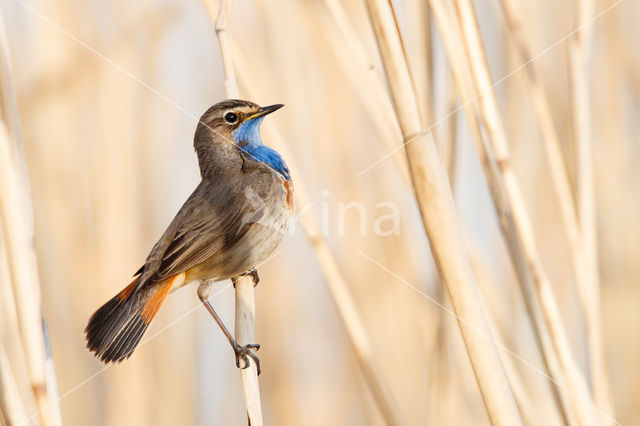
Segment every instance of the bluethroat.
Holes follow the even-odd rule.
[[[199,283],[197,295],[221,328],[235,352],[237,366],[245,368],[249,365],[247,356],[253,358],[260,372],[260,364],[252,349],[258,350],[259,345],[251,344],[242,346],[237,343],[208,301],[211,283],[250,274],[257,285],[258,277],[255,267],[266,260],[283,238],[292,219],[294,209],[293,186],[289,170],[281,156],[273,149],[263,144],[259,129],[265,116],[281,108],[281,104],[264,107],[242,100],[227,100],[212,106],[202,115],[195,131],[194,146],[199,162],[201,181],[182,207],[151,251],[144,264],[136,273],[133,281],[92,315],[85,330],[88,349],[105,363],[120,362],[131,355],[170,292],[192,282]]]

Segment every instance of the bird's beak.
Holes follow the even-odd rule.
[[[253,119],[257,118],[262,117],[276,111],[284,106],[283,104],[276,104],[274,105],[273,105],[262,107],[258,110],[258,112],[248,117],[247,120]]]

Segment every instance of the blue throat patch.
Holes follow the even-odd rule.
[[[264,117],[257,118],[248,120],[242,123],[232,134],[234,140],[238,145],[242,145],[242,149],[257,161],[263,162],[282,175],[287,181],[291,179],[289,170],[281,156],[273,149],[263,144],[260,134],[260,125]]]

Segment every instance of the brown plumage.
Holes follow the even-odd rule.
[[[88,348],[104,362],[118,362],[130,356],[169,293],[188,283],[206,280],[219,281],[239,276],[264,261],[280,242],[287,229],[293,213],[293,187],[287,173],[278,170],[260,158],[261,151],[249,145],[253,140],[238,140],[238,129],[247,121],[262,117],[280,106],[266,110],[248,101],[230,100],[215,105],[204,113],[196,129],[194,143],[200,166],[202,180],[152,249],[143,266],[137,271],[135,280],[98,310],[90,319],[86,329]],[[235,123],[228,123],[229,111],[236,115]]]

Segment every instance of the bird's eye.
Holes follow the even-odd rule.
[[[235,123],[238,119],[238,115],[232,112],[229,112],[224,115],[224,119],[227,123],[231,124]]]

